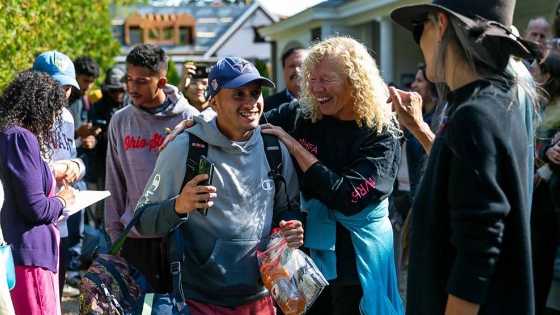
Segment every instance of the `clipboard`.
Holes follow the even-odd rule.
[[[87,207],[108,197],[111,195],[110,191],[101,191],[86,190],[82,191],[75,191],[75,203],[68,207],[64,209],[68,214],[68,216],[72,215]],[[60,215],[59,220],[65,216]]]

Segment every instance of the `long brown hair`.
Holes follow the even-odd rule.
[[[560,7],[560,3],[559,1],[554,12],[551,28],[552,37],[556,38],[560,37],[560,16],[559,11]]]

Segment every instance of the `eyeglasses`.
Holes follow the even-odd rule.
[[[424,29],[424,25],[427,20],[428,19],[425,19],[418,22],[413,22],[412,27],[412,33],[414,41],[419,45],[420,44],[420,40],[422,36]]]

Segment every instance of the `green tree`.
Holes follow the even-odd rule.
[[[177,71],[175,63],[170,58],[168,62],[168,69],[166,77],[169,84],[176,86],[180,83],[180,78]]]
[[[45,51],[52,50],[61,51],[72,59],[84,55],[89,55],[99,63],[103,70],[114,64],[114,57],[118,55],[120,46],[119,42],[112,37],[111,25],[112,15],[112,5],[118,6],[146,1],[124,0],[115,1],[111,0],[66,0],[62,1],[42,0],[1,0],[0,5],[0,61],[0,90],[13,79],[15,74],[31,67],[36,56]]]
[[[268,68],[266,62],[258,58],[254,60],[254,62],[255,68],[259,71],[260,75],[264,77],[269,78]],[[265,98],[270,94],[270,90],[266,88],[263,88],[262,92],[263,96],[263,98]]]
[[[244,5],[248,5],[252,4],[255,0],[184,0],[179,3],[183,5],[212,6],[221,4],[232,5],[238,5],[242,4]],[[168,2],[165,0],[153,0],[152,3],[156,3],[162,5],[164,5]]]

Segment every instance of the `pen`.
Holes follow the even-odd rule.
[[[66,182],[66,180],[63,180],[63,184],[65,190],[66,188],[67,190],[68,186]]]
[[[170,134],[172,132],[170,128],[168,127],[166,127],[165,130],[166,134]]]

